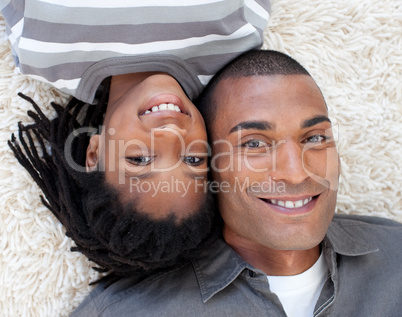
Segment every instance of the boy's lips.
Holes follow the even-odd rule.
[[[157,106],[153,106],[153,107],[145,111],[142,115],[149,115],[147,114],[163,111],[173,111],[181,113],[183,113],[179,106],[176,105],[171,103],[164,103]]]
[[[160,112],[167,111],[171,111],[182,114],[189,115],[182,101],[178,96],[171,94],[162,94],[154,97],[150,100],[146,104],[140,112],[139,115],[147,115]]]

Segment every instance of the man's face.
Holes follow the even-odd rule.
[[[258,76],[235,79],[225,79],[218,86],[214,95],[216,106],[216,116],[211,127],[211,140],[213,144],[213,157],[212,164],[214,180],[219,181],[219,208],[224,221],[224,237],[229,244],[234,241],[248,246],[265,247],[281,250],[303,250],[312,248],[318,245],[324,237],[335,210],[339,172],[339,160],[325,102],[320,91],[311,77],[304,75],[290,76]]]

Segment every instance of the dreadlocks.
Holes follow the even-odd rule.
[[[73,239],[76,245],[72,250],[81,252],[90,260],[98,265],[95,270],[109,274],[99,281],[106,280],[110,283],[124,276],[146,274],[168,267],[186,262],[197,255],[219,235],[218,224],[219,220],[211,193],[206,194],[205,200],[195,215],[177,226],[174,216],[158,221],[152,220],[147,214],[135,209],[135,199],[123,204],[116,189],[105,181],[104,172],[96,171],[87,173],[71,166],[71,161],[81,167],[85,166],[86,152],[91,133],[77,133],[81,128],[98,134],[106,110],[108,97],[107,87],[96,105],[88,105],[74,98],[64,108],[55,103],[51,104],[58,116],[50,121],[34,101],[25,95],[18,94],[33,105],[35,111],[28,111],[28,115],[34,119],[34,123],[25,126],[19,122],[18,141],[14,134],[8,143],[18,161],[29,173],[41,189],[46,199],[41,195],[41,201],[57,218],[65,228],[67,236]],[[73,137],[70,148],[66,149],[66,139]]]

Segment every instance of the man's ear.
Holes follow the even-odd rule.
[[[90,138],[89,144],[87,148],[86,157],[86,171],[89,172],[96,170],[97,170],[99,162],[99,146],[100,136],[101,135],[97,134]]]

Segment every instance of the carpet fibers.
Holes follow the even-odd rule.
[[[330,116],[336,128],[336,136],[342,165],[337,212],[380,216],[402,221],[402,2],[393,0],[374,1],[368,0],[273,0],[271,19],[265,33],[265,47],[286,52],[301,62],[309,71],[322,89],[330,111]],[[6,143],[11,133],[16,131],[18,121],[28,122],[26,111],[30,109],[30,104],[18,97],[16,92],[23,92],[39,103],[46,114],[53,115],[48,105],[51,100],[64,104],[67,97],[46,85],[19,74],[15,71],[9,45],[6,38],[4,19],[0,18],[0,261],[0,316],[67,316],[84,298],[90,290],[88,283],[98,277],[84,256],[68,251],[73,243],[64,236],[63,228],[39,200],[40,191],[25,171],[16,161]]]

